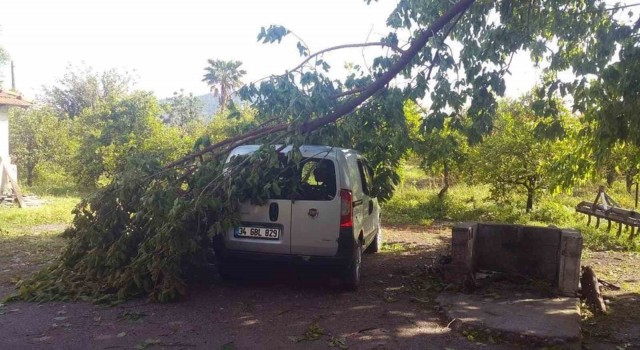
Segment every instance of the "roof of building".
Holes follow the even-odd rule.
[[[24,99],[23,96],[18,93],[12,91],[8,91],[0,90],[0,105],[5,105],[16,106],[27,107],[32,105],[32,103]]]

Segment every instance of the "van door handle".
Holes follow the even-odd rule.
[[[369,203],[369,208],[368,206],[369,211],[369,215],[371,215],[373,213],[374,205],[373,200],[370,200]]]
[[[274,222],[278,220],[279,214],[279,208],[278,203],[271,203],[269,207],[269,219]]]

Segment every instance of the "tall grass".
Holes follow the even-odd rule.
[[[552,194],[542,191],[538,197],[531,213],[525,213],[525,197],[520,195],[498,202],[491,198],[489,187],[484,185],[470,185],[459,183],[452,187],[442,201],[438,199],[438,181],[428,176],[418,168],[407,165],[403,174],[404,178],[391,200],[383,205],[383,223],[395,225],[429,225],[436,221],[448,221],[452,222],[475,221],[526,224],[544,226],[552,225],[563,228],[573,228],[582,231],[585,246],[593,250],[625,250],[640,251],[640,237],[629,240],[629,232],[623,230],[621,237],[616,237],[617,224],[612,224],[611,232],[607,232],[607,223],[603,220],[599,228],[594,228],[595,218],[590,226],[586,226],[587,216],[575,212],[575,205],[584,200],[593,201],[599,185],[595,184],[576,188],[569,193]],[[606,191],[625,208],[634,208],[634,195],[627,193],[622,182],[616,184]]]

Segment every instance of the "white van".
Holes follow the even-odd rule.
[[[354,150],[325,146],[300,146],[302,159],[294,175],[292,171],[288,176],[296,176],[300,183],[300,192],[295,195],[284,194],[279,198],[270,199],[263,205],[241,204],[241,224],[213,239],[220,275],[226,279],[235,263],[256,260],[269,260],[327,264],[339,267],[344,284],[353,291],[359,286],[362,251],[377,252],[381,244],[380,207],[377,200],[372,194],[372,172],[365,159]],[[259,145],[238,146],[231,152],[227,161],[236,156],[248,155],[260,149]],[[281,153],[286,154],[292,150],[290,146],[282,149]]]

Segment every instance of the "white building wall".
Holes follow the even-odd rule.
[[[5,105],[0,107],[0,178],[0,195],[5,194],[11,194],[11,189],[7,175],[3,170],[4,169],[3,164],[9,170],[13,178],[17,179],[17,170],[15,166],[11,164],[11,160],[9,156],[9,134],[8,111],[9,107]]]
[[[9,159],[9,134],[8,111],[8,106],[4,105],[0,107],[0,156],[3,160],[8,161]]]

